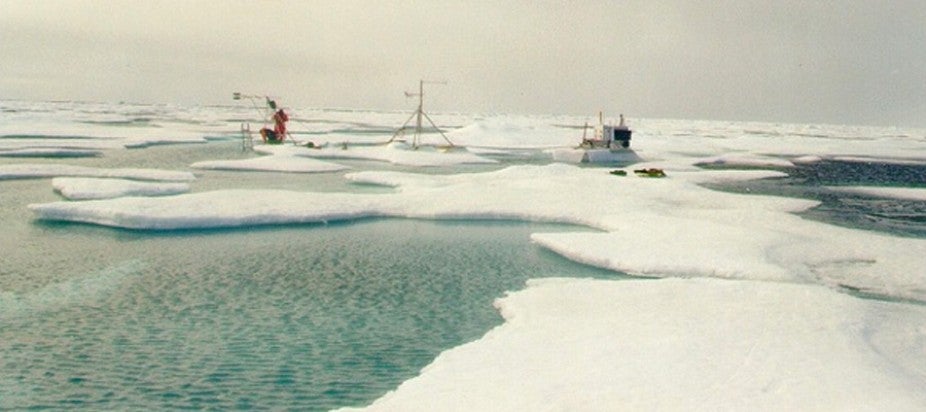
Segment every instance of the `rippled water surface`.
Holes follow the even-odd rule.
[[[406,220],[372,220],[348,224],[251,230],[141,234],[67,225],[46,228],[54,236],[69,237],[71,242],[101,243],[90,260],[98,262],[98,270],[62,276],[61,280],[32,290],[3,296],[0,335],[0,396],[4,407],[82,406],[107,409],[218,408],[280,408],[319,409],[367,403],[416,373],[442,350],[477,338],[502,321],[490,303],[505,291],[521,288],[528,277],[569,275],[612,277],[616,275],[572,264],[529,243],[528,236],[533,231],[563,229],[553,226],[497,222],[491,223],[433,222]],[[85,253],[84,247],[59,253]]]

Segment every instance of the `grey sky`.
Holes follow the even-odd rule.
[[[926,126],[926,1],[810,1],[726,0],[704,1],[637,0],[621,1],[325,1],[90,1],[0,0],[0,98],[227,104],[233,91],[275,95],[289,106],[406,109],[414,105],[401,92],[415,89],[419,78],[448,81],[427,90],[433,111],[593,114],[599,110],[627,113],[630,117],[655,117]]]

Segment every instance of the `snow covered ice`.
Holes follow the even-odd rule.
[[[465,164],[496,163],[494,160],[482,157],[464,150],[442,150],[436,149],[432,146],[423,146],[415,148],[405,142],[394,142],[384,146],[350,145],[330,145],[310,150],[302,150],[294,151],[295,147],[288,145],[264,146],[256,149],[257,151],[279,156],[287,154],[299,157],[305,157],[335,159],[353,159],[381,161],[399,165],[418,166],[428,166],[432,167]]]
[[[191,172],[150,169],[133,169],[129,168],[115,169],[107,169],[59,164],[2,164],[0,168],[0,180],[7,179],[34,178],[63,176],[80,177],[121,178],[139,180],[162,181],[187,181],[194,180],[195,176]]]
[[[331,172],[346,169],[349,167],[332,163],[304,157],[288,155],[278,155],[276,156],[265,156],[247,159],[237,160],[213,160],[197,162],[191,165],[192,168],[201,169],[231,170],[254,171],[286,172],[297,173]]]
[[[577,144],[580,132],[562,125],[582,125],[584,117],[452,116],[463,126],[447,134],[464,151],[410,150],[400,144],[370,145],[370,133],[351,134],[340,127],[364,122],[382,127],[401,121],[402,114],[338,111],[309,137],[324,148],[258,145],[254,157],[191,162],[191,169],[342,174],[349,182],[388,189],[374,192],[226,188],[198,191],[193,172],[144,169],[103,170],[58,164],[0,163],[0,180],[55,177],[54,186],[70,200],[26,204],[37,220],[78,222],[139,230],[211,228],[351,220],[372,217],[456,220],[520,220],[581,225],[595,230],[533,234],[530,241],[576,262],[658,280],[611,281],[576,279],[537,279],[495,303],[506,322],[476,341],[445,351],[418,375],[369,406],[371,410],[431,410],[798,409],[923,410],[926,404],[926,269],[926,239],[861,230],[801,217],[821,203],[816,200],[720,191],[708,186],[786,176],[790,167],[833,160],[879,162],[926,167],[926,132],[891,128],[633,119],[634,149],[641,163],[594,167],[532,160],[529,165],[511,161],[527,150],[539,156]],[[204,130],[190,131],[186,126],[174,137],[94,135],[91,129],[70,130],[55,122],[53,136],[89,135],[96,151],[173,140],[189,143],[238,128],[205,111]],[[918,187],[835,187],[833,191],[923,201],[921,181]],[[1,139],[6,150],[31,150],[34,139]],[[668,177],[657,179],[635,176],[633,168],[663,168]],[[17,125],[3,125],[0,136],[26,133]],[[607,173],[616,167],[630,173],[622,177]]]
[[[130,196],[160,196],[177,194],[189,191],[189,185],[185,183],[161,183],[143,182],[121,179],[76,178],[61,177],[52,179],[52,185],[54,189],[68,199],[73,200],[103,199]]]
[[[924,307],[862,300],[838,294],[818,286],[746,281],[730,282],[705,279],[615,282],[551,278],[530,282],[527,289],[498,300],[496,304],[507,322],[477,341],[444,352],[417,377],[410,380],[366,409],[375,411],[566,410],[918,410],[926,403],[926,392],[922,391],[925,346],[920,338],[926,323]]]

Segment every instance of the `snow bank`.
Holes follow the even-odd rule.
[[[57,164],[9,164],[0,166],[0,180],[7,179],[35,178],[54,177],[62,176],[81,177],[120,178],[139,180],[174,181],[188,181],[195,180],[195,176],[188,172],[172,171],[156,169],[135,169],[129,168],[109,169]]]
[[[603,281],[566,279],[530,280],[528,289],[512,294],[495,302],[506,322],[477,341],[441,353],[422,373],[364,409],[372,411],[669,410],[923,410],[926,406],[926,325],[926,307],[856,299],[816,286],[753,282],[725,282],[714,280]]]
[[[189,185],[185,183],[165,183],[143,182],[121,179],[87,178],[53,178],[52,183],[54,190],[71,200],[105,199],[128,196],[160,196],[184,193],[189,191]]]
[[[228,170],[251,171],[265,171],[299,173],[312,173],[338,171],[347,169],[349,167],[333,163],[302,157],[283,155],[276,155],[272,156],[263,156],[254,158],[235,160],[222,160],[202,161],[191,164],[191,167],[199,169]]]

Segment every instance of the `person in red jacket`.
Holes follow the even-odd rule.
[[[282,108],[273,114],[274,128],[273,130],[266,128],[261,129],[260,133],[265,143],[282,143],[286,136],[286,123],[289,119],[288,116]]]

